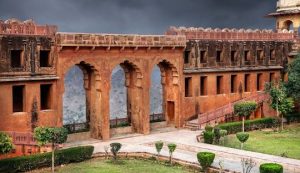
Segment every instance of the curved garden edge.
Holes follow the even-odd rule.
[[[158,161],[164,162],[168,162],[169,161],[169,157],[161,155],[157,156],[158,155],[147,152],[119,152],[118,154],[118,158],[127,159],[133,158],[134,159],[155,159]],[[184,167],[190,168],[196,170],[200,170],[201,166],[197,163],[187,161],[175,158],[173,158],[173,163],[180,165]],[[98,158],[107,159],[111,157],[112,157],[111,153],[107,154],[104,152],[97,152],[92,155],[92,158]],[[209,167],[209,172],[212,173],[219,173],[221,169],[214,167],[210,166],[212,167]],[[221,171],[224,173],[238,173],[238,172],[227,170],[225,169]]]

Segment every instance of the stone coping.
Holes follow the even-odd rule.
[[[183,72],[186,74],[199,73],[208,72],[206,73],[221,72],[232,72],[247,71],[251,71],[268,70],[280,70],[284,68],[281,66],[259,66],[257,67],[219,67],[201,68],[184,68]]]
[[[186,45],[186,40],[185,36],[160,35],[140,35],[118,34],[104,34],[98,33],[100,34],[94,33],[96,34],[90,33],[68,33],[60,32],[56,34],[57,42],[58,46],[91,46],[114,47],[161,47],[159,48],[168,47],[180,47],[184,48]]]

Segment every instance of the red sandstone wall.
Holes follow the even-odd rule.
[[[0,88],[0,101],[1,109],[0,114],[1,118],[0,125],[0,131],[18,131],[20,132],[31,131],[31,114],[32,106],[34,98],[36,98],[38,105],[38,121],[37,125],[41,126],[45,125],[49,126],[53,126],[60,125],[60,122],[58,118],[58,114],[57,110],[58,106],[56,100],[57,93],[56,88],[56,82],[47,82],[29,82],[7,83],[1,83]],[[24,112],[13,113],[12,106],[12,86],[17,84],[18,85],[25,85],[25,96],[24,100],[25,104]],[[52,83],[52,94],[53,92],[52,99],[53,99],[52,104],[52,109],[48,110],[40,111],[40,84],[44,84]]]
[[[234,72],[212,73],[190,74],[185,74],[184,77],[192,77],[193,95],[192,97],[183,97],[183,105],[184,109],[182,110],[184,115],[185,119],[187,119],[199,113],[202,113],[216,109],[229,103],[251,95],[253,93],[257,91],[256,86],[256,79],[257,73],[262,73],[263,77],[262,76],[262,81],[269,82],[269,76],[271,72],[275,74],[275,78],[278,79],[280,78],[280,70],[268,70],[264,71],[257,71],[249,72],[251,71],[241,72]],[[233,74],[237,75],[238,84],[240,82],[244,83],[244,77],[245,73],[250,74],[250,92],[243,92],[242,94],[238,93],[230,93],[230,87],[231,83],[230,80],[230,76]],[[200,76],[208,76],[208,96],[199,96],[200,90]],[[224,94],[216,94],[216,76],[223,75],[224,85]],[[275,116],[274,112],[270,107],[269,109],[268,103],[264,103],[263,110],[263,114],[265,117],[270,116]],[[197,108],[200,112],[196,112]],[[196,106],[199,105],[199,110]]]

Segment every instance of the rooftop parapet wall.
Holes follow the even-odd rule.
[[[228,40],[249,41],[287,41],[291,40],[291,42],[294,38],[294,34],[289,32],[284,32],[280,33],[274,32],[271,30],[258,30],[246,29],[248,30],[242,29],[229,29],[225,28],[225,29],[198,28],[175,27],[171,27],[167,30],[166,35],[185,35],[187,40]]]
[[[128,35],[106,34],[96,34],[76,33],[57,33],[57,44],[60,46],[92,46],[115,47],[186,47],[186,38],[184,35],[180,36],[172,35]]]
[[[23,21],[23,22],[16,19],[9,19],[5,21],[1,20],[0,21],[0,35],[37,35],[53,37],[57,31],[57,26],[53,25],[38,25],[33,22],[35,21],[29,20]]]

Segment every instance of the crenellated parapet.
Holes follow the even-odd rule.
[[[112,47],[186,47],[186,36],[160,35],[142,35],[108,34],[96,34],[76,33],[58,33],[56,38],[58,46],[79,46]]]
[[[214,29],[210,28],[201,28],[188,27],[190,28],[182,27],[171,27],[167,30],[166,35],[185,35],[188,41],[189,40],[228,40],[249,41],[270,41],[283,40],[285,41],[294,39],[294,34],[291,32],[287,31],[277,32],[273,32],[272,30],[244,29],[230,29],[226,28],[222,29],[218,28]]]
[[[0,35],[36,35],[53,37],[57,31],[57,26],[53,25],[38,25],[32,20],[21,21],[16,19],[9,19],[5,21],[1,20],[0,21]]]

